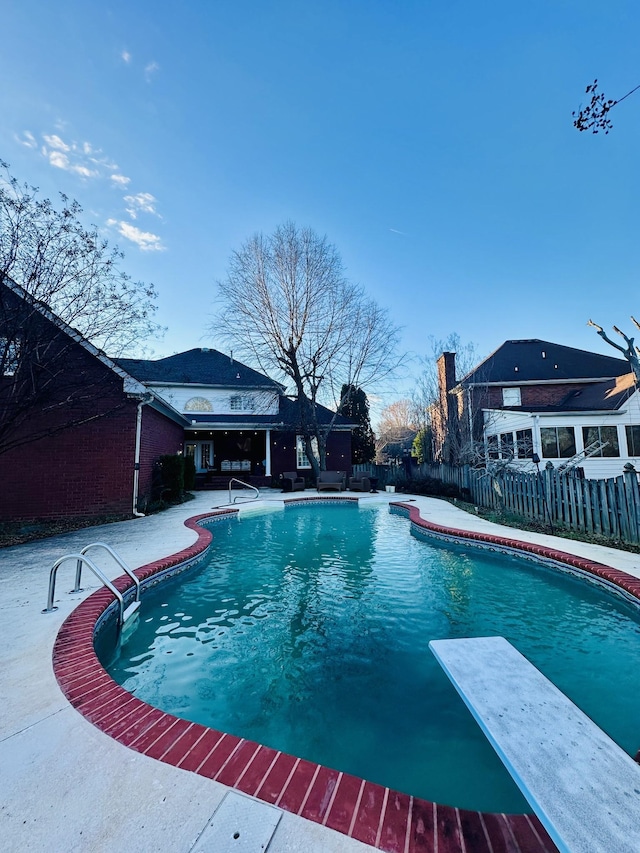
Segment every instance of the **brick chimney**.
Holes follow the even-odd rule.
[[[450,393],[451,389],[456,386],[456,354],[452,352],[443,352],[436,362],[437,368],[439,399],[438,410],[433,412],[432,425],[434,437],[434,446],[436,458],[444,462],[454,462],[457,433],[457,413],[456,402]]]
[[[440,395],[447,394],[456,384],[456,363],[455,365],[456,356],[456,352],[443,352],[437,361],[438,381],[439,385]]]

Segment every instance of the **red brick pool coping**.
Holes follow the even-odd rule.
[[[390,853],[552,853],[557,849],[535,816],[480,813],[432,803],[214,729],[167,714],[137,699],[114,681],[103,668],[95,652],[93,640],[97,622],[113,601],[113,595],[104,587],[83,601],[62,624],[53,648],[53,668],[60,687],[72,706],[97,728],[131,749],[169,764],[202,775]],[[408,517],[414,526],[444,539],[473,541],[502,550],[523,551],[579,570],[623,589],[628,594],[640,600],[640,581],[617,569],[558,550],[505,537],[446,527],[424,520],[415,505],[400,502],[392,505],[396,511]],[[204,555],[213,534],[199,523],[236,515],[238,509],[225,509],[190,518],[184,524],[196,532],[198,541],[184,550],[135,570],[139,580],[144,581]],[[131,579],[124,574],[113,583],[123,593],[132,589]],[[300,498],[288,503],[327,501],[333,498]]]

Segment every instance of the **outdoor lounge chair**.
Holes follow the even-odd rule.
[[[355,476],[349,478],[349,489],[353,491],[358,491],[369,492],[372,490],[371,483],[370,479],[366,476]]]
[[[344,490],[346,478],[345,472],[335,471],[323,471],[318,474],[317,483],[317,491],[334,489],[340,491]]]
[[[281,476],[281,480],[283,492],[291,492],[305,489],[305,479],[296,472],[284,472]]]

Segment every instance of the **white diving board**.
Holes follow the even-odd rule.
[[[430,648],[558,848],[565,853],[640,853],[640,766],[503,637],[431,640]]]

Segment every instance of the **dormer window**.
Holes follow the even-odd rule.
[[[518,387],[502,388],[503,404],[505,406],[521,406],[521,389]]]
[[[255,402],[252,396],[245,395],[232,395],[230,398],[230,411],[253,411],[255,408]]]

